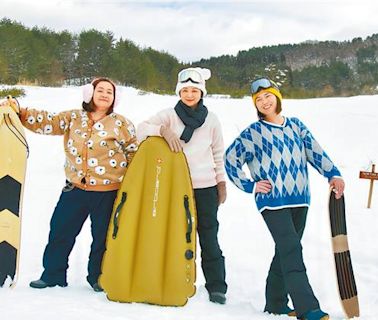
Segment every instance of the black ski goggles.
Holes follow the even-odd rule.
[[[278,86],[271,80],[267,78],[260,78],[253,80],[250,87],[251,93],[252,95],[257,93],[258,91],[262,89],[266,89],[272,87],[278,89]]]
[[[187,70],[182,70],[178,75],[178,81],[181,83],[185,83],[190,81],[190,82],[198,84],[203,82],[202,76],[198,71],[194,70],[189,70],[185,69]]]

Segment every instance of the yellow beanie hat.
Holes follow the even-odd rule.
[[[280,106],[282,103],[282,95],[280,91],[277,88],[273,87],[268,87],[270,88],[263,89],[252,95],[252,98],[255,105],[256,105],[256,100],[259,94],[266,92],[269,92],[275,95],[278,99],[278,102]]]

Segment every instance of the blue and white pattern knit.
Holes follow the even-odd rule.
[[[225,166],[228,177],[237,187],[246,192],[252,193],[256,182],[268,179],[272,186],[271,190],[268,194],[258,193],[254,194],[257,207],[260,212],[266,209],[274,210],[289,207],[310,206],[310,196],[307,161],[329,180],[333,177],[340,177],[341,174],[304,124],[298,118],[285,118],[284,125],[277,125],[263,120],[253,123],[240,134],[225,152]],[[244,164],[248,166],[252,180],[248,178],[242,168]]]

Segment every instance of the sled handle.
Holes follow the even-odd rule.
[[[12,95],[8,95],[7,98],[7,100],[9,105],[17,114],[18,116],[20,113],[20,105],[17,99],[12,97]],[[15,102],[12,100],[16,100],[17,103],[13,103]]]
[[[184,204],[186,215],[187,224],[186,241],[187,243],[191,243],[192,224],[192,220],[191,213],[189,207],[189,198],[186,194],[184,197]]]
[[[117,235],[119,226],[119,218],[120,212],[123,206],[126,201],[127,197],[127,193],[126,192],[122,192],[122,196],[121,200],[116,209],[113,220],[113,231],[112,238],[115,239]]]

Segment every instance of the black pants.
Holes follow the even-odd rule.
[[[72,190],[63,192],[62,193],[54,211],[50,224],[50,231],[48,243],[44,251],[43,262],[44,271],[41,277],[47,283],[63,285],[67,285],[66,273],[68,266],[68,257],[74,245],[76,237],[79,233],[86,219],[90,214],[91,224],[91,231],[93,239],[88,264],[88,274],[87,279],[90,284],[96,283],[101,271],[101,264],[105,248],[105,244],[108,226],[117,191],[109,191],[105,192],[93,191],[84,191],[74,187]]]
[[[217,219],[218,203],[218,195],[216,186],[212,187],[194,190],[197,212],[197,228],[201,250],[201,264],[206,282],[205,286],[208,292],[217,292],[226,293],[227,289],[227,285],[225,281],[225,261],[218,242],[218,230],[219,224]]]
[[[275,242],[275,254],[272,261],[266,282],[266,305],[265,310],[275,313],[279,313],[288,304],[288,294],[290,295],[296,312],[299,317],[308,311],[319,308],[319,303],[315,296],[309,283],[303,259],[302,252],[301,240],[305,226],[308,207],[300,207],[298,208],[288,208],[277,210],[263,210],[263,217]]]

